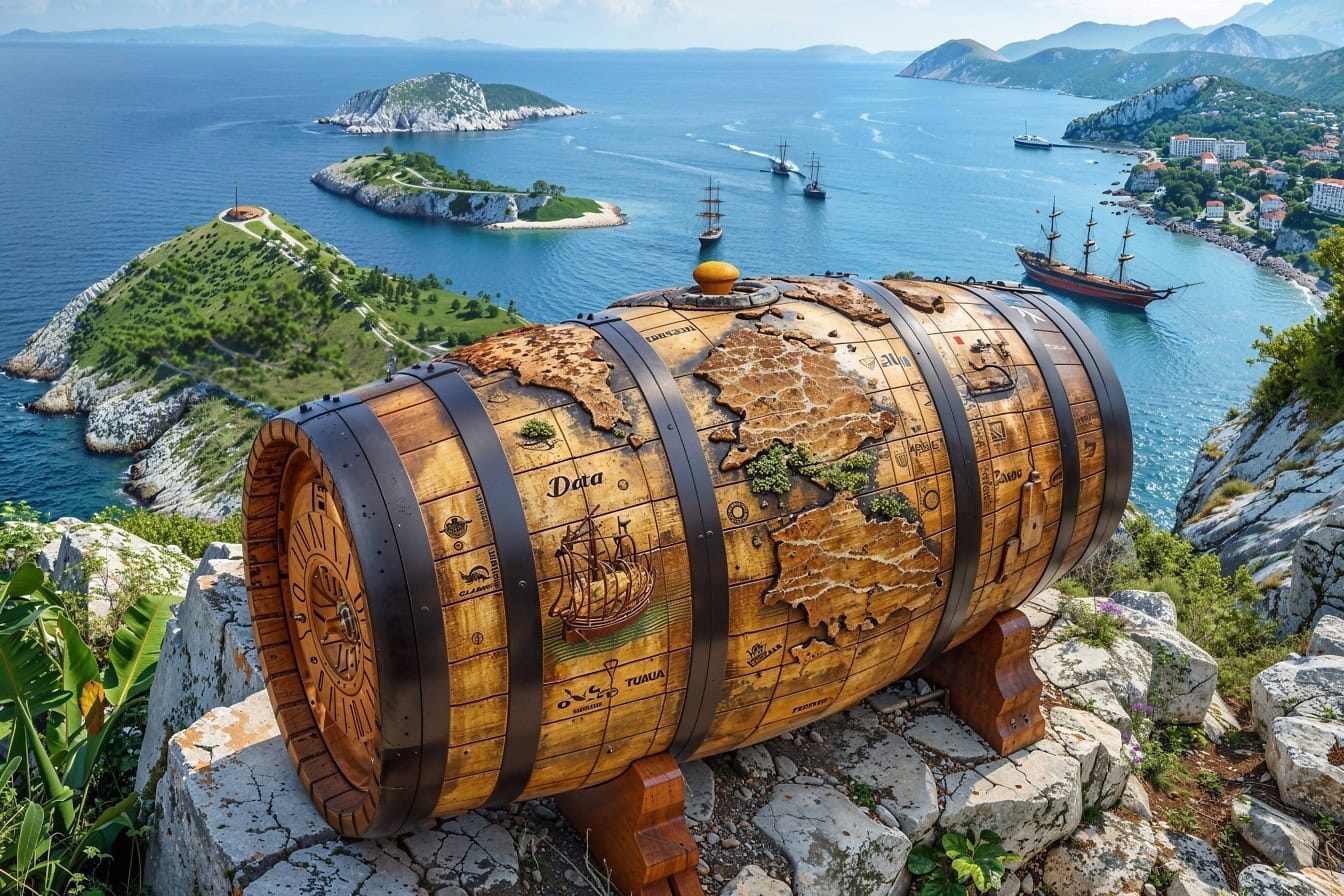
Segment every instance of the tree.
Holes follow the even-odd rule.
[[[390,145],[385,145],[382,151],[384,157],[390,160],[395,159],[395,153],[393,147]]]

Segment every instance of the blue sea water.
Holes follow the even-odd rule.
[[[8,357],[69,298],[138,252],[230,206],[236,185],[244,202],[269,206],[364,264],[449,277],[462,291],[501,293],[535,321],[597,309],[630,292],[686,281],[698,260],[696,205],[709,178],[722,183],[725,236],[713,253],[754,274],[844,270],[871,277],[907,268],[923,275],[1021,279],[1011,247],[1034,242],[1052,199],[1064,210],[1062,243],[1081,243],[1084,215],[1121,174],[1125,156],[1078,149],[1020,150],[1009,139],[1028,120],[1032,132],[1059,136],[1068,121],[1104,105],[1090,99],[894,78],[894,67],[811,63],[786,55],[750,53],[522,51],[448,54],[421,50],[9,45],[0,50],[0,152],[8,173],[0,197],[0,355]],[[1174,300],[1152,306],[1147,315],[1064,299],[1096,333],[1118,369],[1133,415],[1136,449],[1135,502],[1167,523],[1207,429],[1245,399],[1257,372],[1245,363],[1260,325],[1288,326],[1313,311],[1306,294],[1232,254],[1195,239],[1141,226],[1129,248],[1141,257],[1131,273],[1153,283],[1201,281]],[[630,226],[587,231],[492,232],[385,217],[311,186],[307,176],[331,161],[388,145],[419,150],[493,181],[527,187],[538,177],[620,205]],[[459,71],[486,82],[516,82],[590,111],[586,116],[525,124],[507,133],[353,136],[312,123],[353,92],[433,71]],[[78,419],[36,417],[21,410],[44,387],[0,377],[0,426],[5,442],[0,498],[25,499],[51,513],[85,514],[119,500],[119,479],[130,460],[86,454]],[[818,152],[829,197],[824,204],[802,200],[800,178],[774,178],[762,170],[781,136],[798,162]],[[1098,206],[1097,242],[1114,251],[1126,219]]]

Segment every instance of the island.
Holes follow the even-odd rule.
[[[338,126],[353,134],[413,132],[508,130],[515,121],[584,114],[580,110],[532,90],[509,84],[482,84],[465,75],[454,73],[435,73],[406,80],[389,86],[362,91],[349,98],[331,115],[318,119],[318,123]]]
[[[580,229],[621,225],[626,222],[618,207],[608,202],[566,195],[565,187],[538,179],[525,191],[479,179],[462,170],[450,171],[431,155],[419,152],[397,153],[387,146],[381,154],[355,156],[327,166],[309,178],[315,185],[385,214],[430,219],[497,230],[532,229]]]
[[[125,486],[129,494],[156,509],[219,519],[238,511],[244,469],[252,441],[264,420],[316,395],[335,394],[381,375],[390,365],[406,366],[525,322],[512,304],[484,292],[472,297],[451,290],[451,280],[432,274],[413,277],[355,265],[340,252],[265,207],[237,206],[146,251],[76,296],[2,366],[9,375],[55,382],[29,409],[39,412],[86,415],[84,445],[95,452],[137,455]]]

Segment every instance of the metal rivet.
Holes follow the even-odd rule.
[[[519,588],[525,588],[529,585],[526,580],[519,580],[518,585]]]

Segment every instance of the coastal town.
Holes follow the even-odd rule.
[[[1123,204],[1136,206],[1140,212],[1169,228],[1189,231],[1237,249],[1220,236],[1242,243],[1243,255],[1258,251],[1260,262],[1272,252],[1309,276],[1322,273],[1309,256],[1329,228],[1344,222],[1344,167],[1340,160],[1340,115],[1334,111],[1304,107],[1278,112],[1274,118],[1309,124],[1317,140],[1298,146],[1278,146],[1279,154],[1266,153],[1267,146],[1252,138],[1223,134],[1176,133],[1167,139],[1164,156],[1155,149],[1145,150],[1144,160],[1133,165],[1122,189],[1113,193],[1134,197]],[[1203,110],[1199,117],[1218,120],[1218,110]]]

